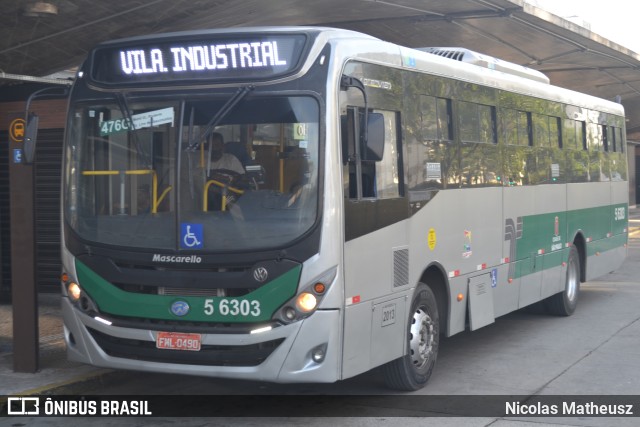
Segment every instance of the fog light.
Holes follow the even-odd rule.
[[[304,292],[298,296],[296,302],[296,306],[299,311],[306,313],[313,311],[316,307],[317,301],[316,297],[310,293]]]
[[[296,312],[293,308],[289,307],[287,307],[284,312],[285,316],[288,320],[294,320],[296,316]]]
[[[80,304],[79,304],[81,309],[86,312],[91,308],[90,302],[88,298],[86,296],[82,295],[80,299]]]
[[[67,287],[69,298],[74,302],[75,302],[79,300],[81,296],[81,290],[79,286],[79,285],[74,282],[72,282],[68,285],[68,289]]]
[[[316,363],[321,363],[324,361],[326,354],[326,345],[322,345],[317,347],[313,349],[311,354],[312,356],[312,360]]]

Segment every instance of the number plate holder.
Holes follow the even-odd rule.
[[[156,348],[166,350],[196,351],[200,351],[201,347],[201,335],[192,333],[162,332],[158,332],[156,339]]]

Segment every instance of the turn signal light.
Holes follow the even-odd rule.
[[[316,283],[314,286],[314,290],[317,294],[321,295],[325,292],[326,288],[326,286],[322,283]]]

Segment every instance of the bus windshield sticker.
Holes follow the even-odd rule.
[[[427,181],[441,180],[442,178],[441,168],[441,164],[439,163],[427,162],[425,166],[426,178]]]
[[[170,123],[173,128],[174,124],[174,109],[171,107],[163,109],[132,115],[130,121],[126,118],[122,118],[100,122],[100,135],[105,136],[116,133],[152,127]]]
[[[295,123],[293,126],[293,133],[292,138],[295,140],[302,140],[306,139],[307,135],[307,127],[306,123]]]
[[[181,223],[181,240],[180,245],[182,249],[203,249],[203,224]]]
[[[388,90],[392,90],[392,86],[390,82],[373,79],[364,78],[362,81],[365,86],[382,89]]]

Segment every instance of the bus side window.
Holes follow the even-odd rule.
[[[342,155],[345,174],[343,181],[346,184],[345,193],[351,199],[356,199],[357,197],[356,163],[356,149],[355,147],[357,134],[356,127],[355,109],[350,107],[345,114],[341,116],[341,129],[342,151]]]
[[[401,187],[403,183],[403,174],[401,164],[401,152],[402,152],[398,130],[399,118],[399,114],[392,111],[388,111],[376,110],[375,112],[383,114],[385,123],[384,153],[381,161],[373,163],[373,167],[375,167],[375,196],[379,199],[383,199],[396,198],[401,196]]]
[[[362,156],[359,150],[363,147],[357,147],[356,141],[360,141],[360,134],[362,131],[363,113],[362,109],[348,108],[347,113],[341,117],[343,157],[343,162],[347,165],[348,175],[344,177],[348,185],[348,195],[350,199],[358,199],[358,183],[361,187],[361,198],[371,198],[375,197],[375,162],[361,160]],[[358,175],[360,175],[360,182],[358,182]]]
[[[349,107],[345,115],[341,115],[341,125],[344,172],[345,192],[349,199],[370,198],[381,199],[399,197],[400,193],[400,180],[401,176],[398,158],[399,151],[397,133],[397,119],[396,112],[376,110],[375,112],[383,115],[385,124],[385,142],[382,160],[376,161],[368,161],[362,160],[362,156],[358,151],[364,148],[356,145],[356,141],[360,141],[360,135],[364,121],[364,110]],[[358,195],[358,185],[361,189],[362,194]]]

